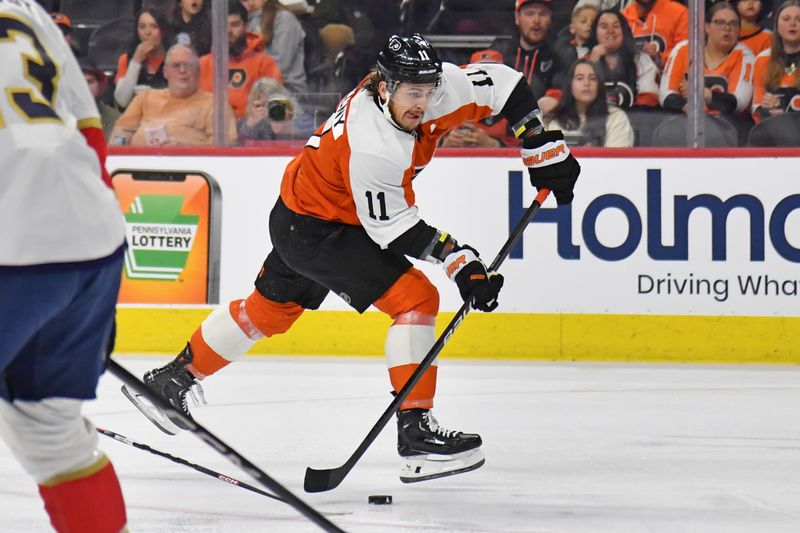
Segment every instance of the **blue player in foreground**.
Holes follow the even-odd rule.
[[[97,431],[81,414],[82,401],[94,398],[98,379],[103,370],[113,323],[125,237],[123,218],[104,168],[106,149],[97,108],[75,58],[50,16],[33,0],[0,0],[0,233],[0,433],[25,470],[34,478],[53,526],[58,532],[115,533],[126,530],[125,506],[115,471],[107,457],[97,449]]]

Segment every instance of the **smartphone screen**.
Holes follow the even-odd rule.
[[[219,299],[220,190],[215,181],[208,175],[198,172],[119,170],[112,175],[112,181],[126,221],[127,246],[119,298],[120,303],[192,304],[217,304]]]

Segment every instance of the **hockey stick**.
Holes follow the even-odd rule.
[[[309,492],[322,492],[330,490],[338,486],[372,443],[378,436],[427,369],[438,355],[469,312],[471,307],[471,300],[465,302],[441,334],[419,365],[352,455],[342,466],[331,469],[319,469],[307,468],[304,481],[304,491]],[[543,188],[539,192],[489,267],[488,271],[496,271],[506,258],[523,233],[527,226],[539,210],[542,204],[550,193],[549,189]]]
[[[188,461],[184,459],[153,448],[148,445],[134,441],[125,436],[110,430],[97,427],[97,432],[115,440],[131,446],[154,454],[165,458],[182,465],[188,466],[204,474],[208,475],[231,485],[240,487],[275,500],[281,502],[286,503],[283,499],[244,482],[202,466]],[[327,516],[352,514],[352,512],[323,512],[320,513]]]
[[[113,359],[108,358],[107,369],[124,383],[139,393],[145,396],[156,406],[172,417],[179,420],[201,440],[210,446],[239,468],[258,481],[283,501],[293,507],[304,516],[327,532],[343,533],[345,532],[269,476],[250,461],[197,422],[175,409],[166,401]]]
[[[232,485],[240,487],[284,503],[283,499],[270,493],[231,477],[173,455],[153,448],[148,445],[134,441],[122,435],[107,429],[97,427],[96,430],[101,434],[123,443],[165,458],[182,465],[190,467],[202,473],[210,476]]]

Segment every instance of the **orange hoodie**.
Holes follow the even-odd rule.
[[[278,65],[273,57],[263,52],[264,40],[257,34],[248,32],[246,36],[246,48],[239,56],[229,58],[229,70],[228,99],[237,119],[242,118],[246,111],[249,92],[255,82],[260,78],[271,77],[283,84],[283,78]],[[200,57],[200,88],[209,92],[213,90],[213,61],[211,53]]]
[[[643,19],[639,17],[637,1],[632,2],[621,12],[628,21],[638,49],[645,44],[652,41],[657,43],[663,66],[676,43],[688,38],[688,9],[680,3],[672,0],[655,0],[653,6]]]

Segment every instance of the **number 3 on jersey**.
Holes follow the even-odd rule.
[[[60,118],[52,108],[55,96],[59,73],[57,66],[49,55],[32,29],[22,21],[12,16],[0,15],[0,53],[7,46],[16,46],[24,50],[20,54],[22,69],[19,76],[9,71],[8,58],[14,56],[6,52],[0,54],[3,60],[6,76],[11,75],[12,84],[16,80],[33,86],[10,86],[5,88],[5,94],[11,106],[25,122],[61,122]],[[0,113],[0,128],[6,125]],[[31,43],[32,49],[28,48],[25,43]]]

